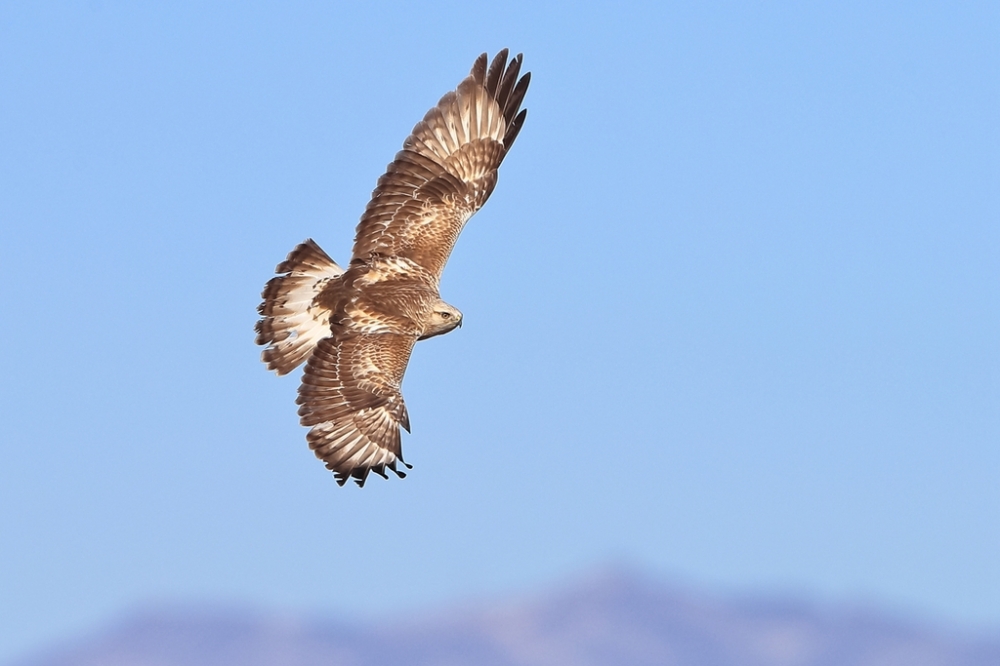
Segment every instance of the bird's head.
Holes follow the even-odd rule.
[[[440,300],[433,307],[431,312],[426,321],[423,334],[419,339],[421,340],[447,333],[462,325],[463,315],[458,309]]]

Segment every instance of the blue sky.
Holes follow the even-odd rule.
[[[0,360],[0,660],[89,628],[149,600],[219,600],[343,615],[382,613],[545,585],[610,561],[627,561],[666,577],[719,591],[782,591],[841,601],[861,600],[970,627],[1000,627],[1000,106],[1000,11],[994,3],[504,3],[383,3],[349,8],[308,3],[174,3],[164,6],[98,2],[4,3],[0,11],[0,255],[7,353]],[[466,314],[462,330],[418,345],[403,385],[413,429],[403,448],[414,469],[408,478],[341,489],[306,447],[293,405],[298,379],[267,374],[252,340],[260,289],[290,248],[310,236],[343,263],[370,190],[416,120],[465,75],[478,53],[522,50],[532,78],[526,126],[502,168],[498,190],[464,232],[443,277],[442,295]]]

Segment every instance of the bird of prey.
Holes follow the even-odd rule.
[[[397,463],[410,467],[402,458],[400,426],[409,430],[409,420],[400,387],[415,342],[451,331],[462,324],[462,312],[440,299],[438,281],[463,226],[490,196],[497,182],[497,170],[520,131],[527,113],[520,109],[531,75],[520,76],[522,55],[509,59],[505,48],[488,64],[485,52],[475,61],[470,74],[419,121],[379,181],[357,227],[350,264],[343,270],[311,238],[297,246],[277,268],[263,290],[256,330],[256,343],[263,346],[262,361],[281,376],[307,361],[297,399],[301,424],[311,428],[306,436],[309,445],[342,486],[350,477],[362,486],[371,471],[387,478],[386,469],[405,477]]]

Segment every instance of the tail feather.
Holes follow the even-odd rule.
[[[296,247],[276,268],[277,275],[268,281],[262,293],[263,301],[257,309],[262,318],[256,323],[256,344],[266,346],[262,353],[262,362],[280,375],[288,373],[308,358],[319,341],[330,335],[330,311],[314,303],[315,298],[329,283],[344,272],[313,240],[309,239]]]

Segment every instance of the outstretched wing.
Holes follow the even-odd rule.
[[[321,340],[307,362],[297,400],[302,425],[313,426],[306,436],[310,447],[334,474],[339,485],[343,485],[351,476],[362,486],[371,470],[384,477],[387,468],[402,477],[403,473],[396,468],[397,460],[405,465],[401,452],[400,426],[409,430],[408,417],[400,390],[402,380],[416,337],[391,333],[366,335],[347,332],[342,335]]]
[[[461,82],[456,90],[445,95],[414,129],[378,184],[356,230],[353,258],[364,262],[374,253],[413,260],[438,279],[465,223],[487,200],[497,182],[497,170],[518,134],[526,116],[526,110],[519,110],[530,80],[530,73],[518,79],[522,58],[519,53],[507,66],[507,49],[499,52],[488,68],[485,52],[477,59],[469,76]]]

